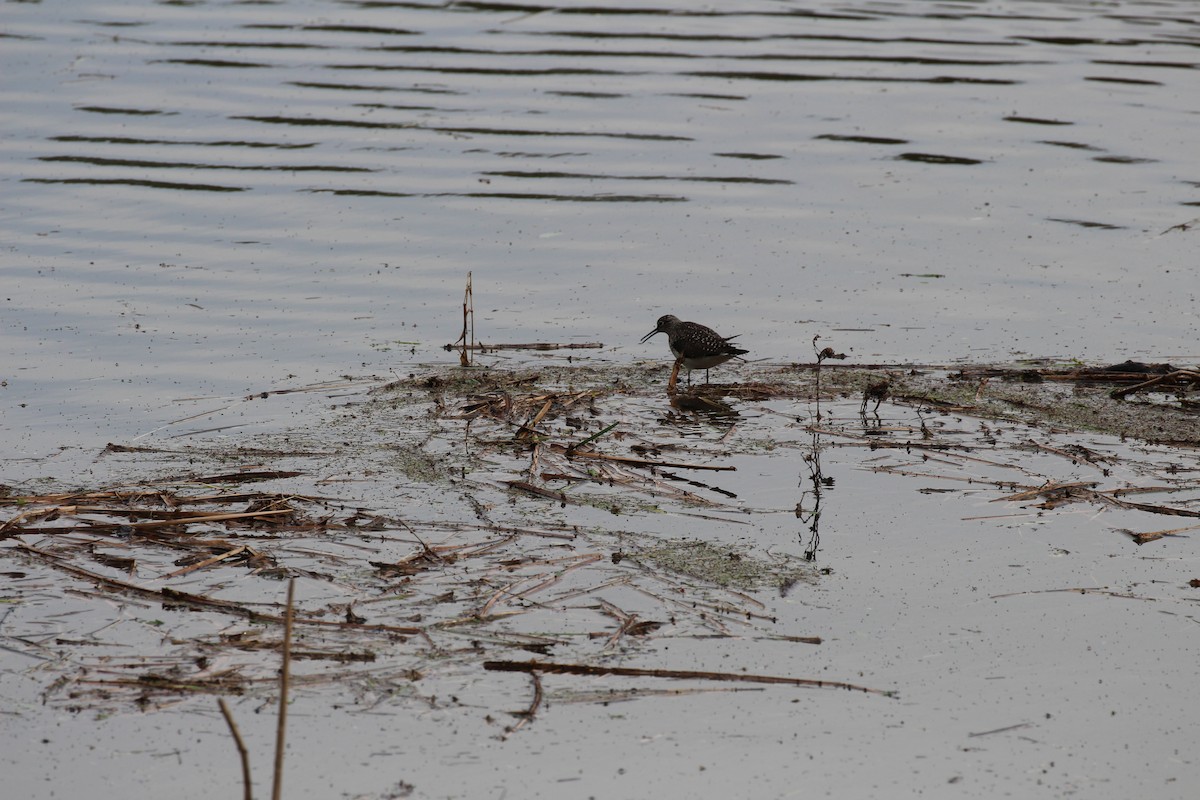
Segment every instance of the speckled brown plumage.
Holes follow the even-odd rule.
[[[668,314],[659,318],[655,329],[642,338],[641,342],[644,343],[657,333],[666,333],[670,349],[679,364],[688,370],[705,369],[707,382],[707,369],[750,352],[729,343],[736,336],[722,337],[710,328],[694,322],[681,320],[675,316]]]

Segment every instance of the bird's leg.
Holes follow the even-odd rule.
[[[673,369],[668,384],[668,392],[673,393],[676,389],[676,383],[682,360],[681,358],[677,358],[674,364]]]

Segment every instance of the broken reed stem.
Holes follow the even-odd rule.
[[[468,272],[463,304],[463,329],[459,340],[462,344],[462,349],[460,355],[460,365],[464,367],[471,366],[473,353],[476,348],[474,325],[472,272]]]
[[[603,342],[573,343],[539,342],[532,342],[528,343],[500,343],[496,344],[474,343],[468,346],[473,350],[533,350],[544,351],[564,349],[599,349],[604,347]],[[449,350],[454,349],[454,345],[445,345],[444,349]]]
[[[744,673],[730,673],[688,670],[630,668],[536,661],[484,661],[484,670],[514,672],[539,672],[549,674],[568,674],[598,676],[653,677],[659,678],[767,683],[820,688],[834,688],[876,694],[894,698],[898,696],[898,691],[884,690],[837,681],[759,675]]]
[[[295,579],[290,578],[288,587],[284,626],[284,636],[280,682],[280,700],[278,714],[272,800],[281,800],[288,696],[292,631],[293,606]]]
[[[504,738],[518,731],[532,720],[543,701],[544,692],[540,675],[536,672],[529,672],[532,681],[534,694],[529,708],[523,711],[513,713],[520,717],[519,721],[512,727],[506,730]]]
[[[245,545],[241,545],[215,556],[195,564],[177,570],[162,577],[163,580],[176,577],[211,566],[222,561],[247,552],[250,548]]]
[[[814,369],[815,383],[815,389],[814,393],[816,409],[815,414],[815,422],[819,425],[822,419],[820,407],[821,393],[821,369],[823,360],[818,353],[816,365]],[[814,350],[819,336],[815,336],[813,340]]]
[[[576,449],[585,442],[581,442],[580,445],[569,446],[551,445],[551,450],[555,452],[561,452],[573,458],[609,461],[623,464],[653,468],[657,467],[717,471],[736,471],[736,466],[717,466],[683,462],[646,459],[630,456],[623,456],[609,455],[592,451],[580,452]]]
[[[229,728],[234,739],[235,745],[238,751],[241,764],[244,790],[243,794],[244,800],[253,800],[252,791],[251,773],[248,752],[236,723],[224,699],[218,698],[219,708]]]

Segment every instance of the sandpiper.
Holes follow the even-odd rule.
[[[645,343],[657,333],[667,333],[670,350],[677,357],[668,387],[674,389],[680,365],[689,371],[688,379],[690,385],[690,371],[696,369],[706,369],[706,384],[708,380],[708,369],[749,352],[729,343],[735,336],[723,337],[704,325],[688,321],[682,321],[674,315],[667,314],[659,318],[655,329],[642,338],[641,343]]]

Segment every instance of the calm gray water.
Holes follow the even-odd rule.
[[[1198,362],[1196,249],[1200,198],[1200,5],[1193,2],[838,2],[630,0],[532,4],[472,2],[0,2],[0,441],[0,485],[107,484],[124,462],[96,456],[102,444],[312,425],[337,390],[243,402],[243,396],[458,363],[440,347],[458,337],[464,278],[473,272],[478,335],[487,342],[604,342],[603,350],[500,353],[482,363],[522,364],[567,358],[669,364],[663,337],[637,343],[663,312],[708,323],[769,362],[811,361],[814,335],[859,362],[1001,360],[1030,357]],[[306,693],[293,705],[285,797],[304,798],[974,797],[1190,798],[1197,781],[1193,533],[1139,549],[1113,528],[1153,525],[1080,504],[1053,511],[996,504],[987,486],[873,473],[885,455],[833,448],[824,466],[837,485],[824,511],[821,585],[768,600],[781,632],[825,638],[822,647],[754,638],[658,640],[632,662],[855,680],[902,689],[898,700],[825,692],[698,694],[607,705],[572,700],[571,693],[629,683],[546,680],[551,706],[515,738],[497,734],[529,700],[527,681],[493,680],[453,659],[411,689],[436,701],[375,702],[344,687]],[[43,696],[64,663],[97,665],[129,635],[170,653],[180,612],[57,582],[13,554],[0,598],[0,744],[7,790],[21,796],[221,797],[240,796],[233,745],[207,696],[158,713],[71,714],[62,695]],[[607,525],[747,542],[756,555],[796,548],[795,495],[808,473],[799,449],[783,447],[738,459],[737,490],[754,515],[734,535],[695,514],[602,515]],[[1119,467],[1141,448],[1099,436],[1080,440],[1115,460],[1049,462],[1079,442],[1044,431],[950,419],[964,440],[1046,438],[1056,449],[1028,455],[1031,481],[1156,481],[1187,472],[1170,452],[1132,478]],[[417,520],[427,513],[389,465],[373,473],[331,462],[310,468],[322,491]],[[253,696],[236,703],[264,797],[275,715]],[[807,435],[787,409],[744,403],[740,427],[767,442]],[[493,491],[496,515],[566,516]],[[335,544],[367,553],[367,542],[335,536],[311,542],[313,559]],[[254,590],[247,574],[230,569],[222,595]],[[218,636],[227,622],[196,613],[186,624]],[[896,406],[897,431],[926,423]],[[398,643],[380,651],[385,667],[410,652]],[[1125,597],[1066,592],[1067,587],[1106,587]],[[142,454],[127,473],[160,469]]]
[[[11,2],[0,4],[2,229],[0,345],[4,363],[0,432],[30,454],[63,443],[136,437],[203,408],[183,398],[233,396],[357,375],[408,372],[412,363],[448,360],[440,346],[458,337],[465,274],[473,271],[479,336],[484,341],[604,342],[583,357],[625,360],[665,357],[663,340],[637,341],[667,311],[740,335],[755,358],[810,361],[812,336],[862,361],[1015,358],[1198,360],[1194,231],[1163,231],[1196,218],[1200,187],[1195,135],[1200,109],[1200,28],[1194,3],[924,2],[502,3],[294,2],[275,3]]]

